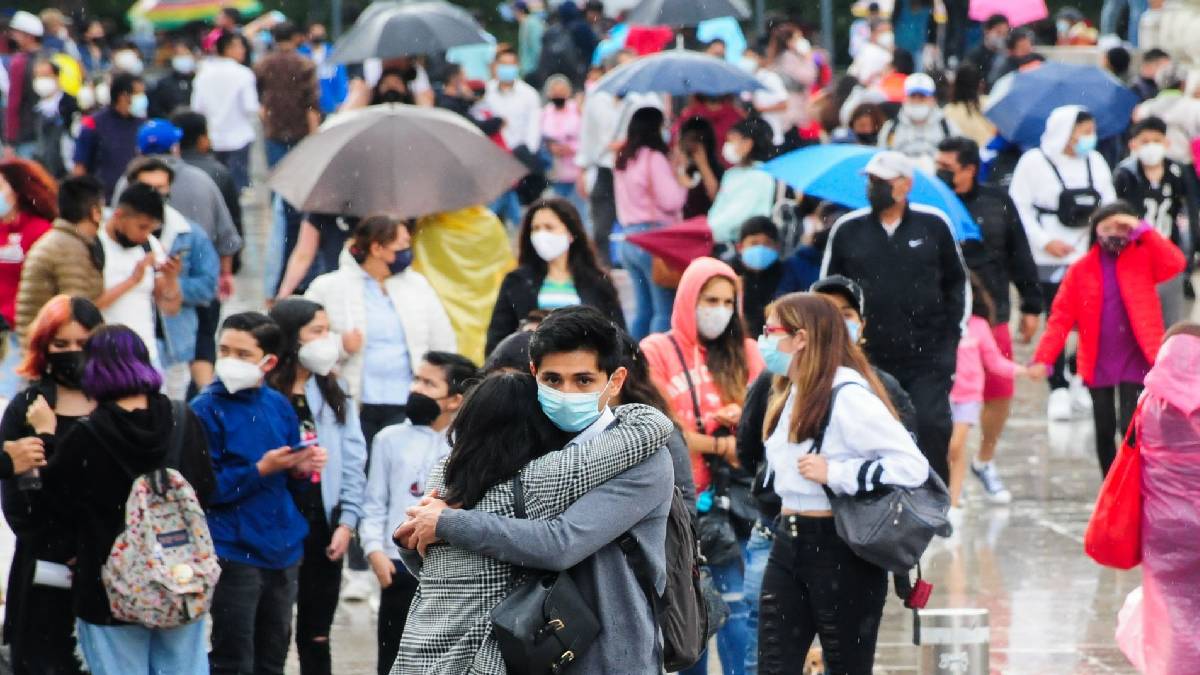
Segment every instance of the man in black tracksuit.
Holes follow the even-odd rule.
[[[957,346],[966,320],[968,287],[966,274],[953,227],[938,210],[907,203],[913,180],[912,162],[898,152],[882,152],[873,157],[867,167],[869,208],[852,211],[833,226],[822,267],[822,277],[839,274],[858,282],[865,294],[865,350],[874,365],[892,374],[911,396],[918,416],[918,444],[937,474],[948,481],[948,445],[951,433],[950,391],[955,370]]]

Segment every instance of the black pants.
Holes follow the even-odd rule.
[[[804,518],[786,515],[779,526],[763,578],[759,614],[758,668],[763,675],[789,675],[799,672],[815,636],[820,636],[827,673],[831,675],[871,675],[878,632],[887,593],[887,577],[884,571],[856,556],[837,534],[833,518]]]
[[[304,558],[299,569],[296,626],[296,642],[301,675],[332,675],[330,640],[330,632],[338,603],[342,574],[342,560],[330,561],[325,552],[332,534],[322,512],[319,522],[310,521],[310,531],[305,541]]]
[[[612,263],[610,253],[610,237],[616,218],[615,196],[613,170],[608,168],[599,168],[589,196],[590,214],[593,227],[593,240],[598,254],[602,263],[611,267]]]
[[[1067,358],[1065,349],[1054,362],[1053,368],[1047,379],[1048,384],[1051,390],[1063,388],[1067,388],[1069,384],[1067,377]],[[1048,318],[1054,301],[1061,283],[1043,282],[1038,282],[1041,287],[1044,301],[1044,313]]]
[[[79,661],[75,656],[76,642],[74,637],[75,621],[70,590],[39,586],[31,586],[24,594],[23,600],[25,608],[22,614],[21,621],[10,641],[12,666],[14,675],[78,675],[84,672]],[[18,589],[8,589],[15,593]]]
[[[953,384],[953,361],[943,364],[931,360],[912,363],[877,365],[894,376],[909,395],[915,408],[917,421],[917,444],[932,468],[945,482],[949,482],[948,450],[952,429],[952,424],[949,394]]]
[[[214,592],[210,614],[212,618],[211,649],[209,655],[211,675],[283,675],[291,634],[292,616],[297,594],[299,564],[277,570],[265,569],[221,559],[221,578]]]
[[[367,447],[367,467],[370,463],[370,455],[373,445],[373,440],[377,433],[388,426],[401,423],[406,420],[405,406],[381,404],[363,404],[360,411],[360,424]],[[351,571],[364,571],[368,569],[366,558],[361,546],[356,537],[351,543],[348,553],[348,566]]]
[[[392,578],[392,585],[382,590],[377,625],[378,655],[377,670],[379,675],[388,675],[396,658],[411,604],[418,585],[417,579],[408,573],[400,560],[393,560],[396,571]]]
[[[1116,456],[1116,438],[1119,434],[1122,438],[1128,428],[1143,388],[1141,384],[1129,383],[1122,383],[1114,387],[1089,388],[1093,404],[1093,416],[1095,435],[1096,450],[1102,474],[1106,476]]]

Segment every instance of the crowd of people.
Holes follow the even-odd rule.
[[[1200,76],[1148,49],[1129,85],[1141,101],[1122,133],[1099,139],[1096,110],[1065,104],[1047,116],[1038,146],[1024,148],[1001,137],[984,112],[987,97],[1043,63],[1033,34],[998,14],[964,32],[944,55],[911,38],[913,18],[869,5],[850,29],[851,65],[843,76],[811,27],[780,18],[738,55],[729,36],[702,42],[696,30],[637,27],[606,17],[602,2],[511,2],[518,42],[494,45],[485,58],[450,53],[336,64],[324,24],[297,25],[272,13],[246,23],[234,9],[152,40],[114,41],[109,23],[15,11],[0,49],[4,154],[0,169],[0,314],[10,331],[0,372],[2,509],[17,541],[5,594],[5,634],[16,673],[281,673],[293,643],[304,675],[333,672],[330,634],[339,600],[365,600],[377,586],[378,673],[505,673],[516,656],[494,615],[539,570],[593,611],[600,628],[565,673],[659,673],[677,645],[659,626],[672,586],[678,502],[701,543],[703,587],[713,596],[715,655],[702,651],[678,672],[704,675],[715,657],[726,675],[795,672],[818,636],[828,673],[872,673],[888,575],[842,540],[833,522],[838,497],[945,482],[951,523],[962,523],[969,472],[989,504],[1013,500],[994,461],[1019,377],[1048,381],[1051,421],[1091,410],[1099,470],[1107,474],[1167,335],[1193,341],[1200,330],[1187,322],[1200,199],[1194,141],[1200,137]],[[436,107],[461,115],[530,170],[488,207],[508,229],[516,259],[470,307],[487,329],[464,333],[443,280],[461,272],[418,257],[430,225],[385,214],[306,212],[274,193],[265,223],[264,311],[222,311],[238,289],[257,147],[273,168],[333,115],[381,103]],[[763,86],[755,93],[681,96],[596,90],[604,74],[674,43],[734,62]],[[763,167],[772,158],[818,143],[876,147],[864,171],[865,208],[797,193]],[[142,553],[131,534],[164,517],[164,483],[188,528],[158,532],[151,567],[180,587],[129,610],[116,589]],[[703,247],[682,267],[637,241],[681,223],[702,223]],[[939,180],[962,201],[980,236],[966,240],[944,211],[913,201],[917,180]],[[1189,633],[1168,620],[1162,634],[1181,664],[1198,657]],[[1103,52],[1103,67],[1125,76],[1130,52],[1120,45]],[[1042,332],[1029,364],[1014,362],[1014,335],[1028,345]],[[162,619],[178,595],[192,598],[185,619]],[[1184,590],[1155,596],[1164,604],[1197,602]],[[1160,557],[1155,574],[1174,574],[1176,560]],[[1060,45],[1080,30],[1059,27]]]

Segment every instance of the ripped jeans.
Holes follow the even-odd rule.
[[[299,570],[295,639],[301,675],[332,675],[330,634],[340,595],[343,560],[330,561],[325,552],[325,547],[329,544],[332,533],[321,512],[318,518],[309,520],[311,530],[304,543],[304,558]],[[312,486],[315,491],[320,486]]]
[[[887,579],[885,571],[856,556],[837,534],[833,519],[783,516],[776,531],[775,541],[763,579],[759,616],[758,671],[765,675],[797,673],[797,664],[803,664],[815,636],[820,636],[827,673],[831,675],[871,675],[879,627],[887,592]]]

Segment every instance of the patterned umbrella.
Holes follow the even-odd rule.
[[[225,7],[235,8],[245,15],[253,15],[261,12],[262,8],[257,0],[138,0],[126,14],[131,22],[144,21],[149,22],[157,29],[170,29],[179,27],[194,21],[205,21],[213,19]]]

